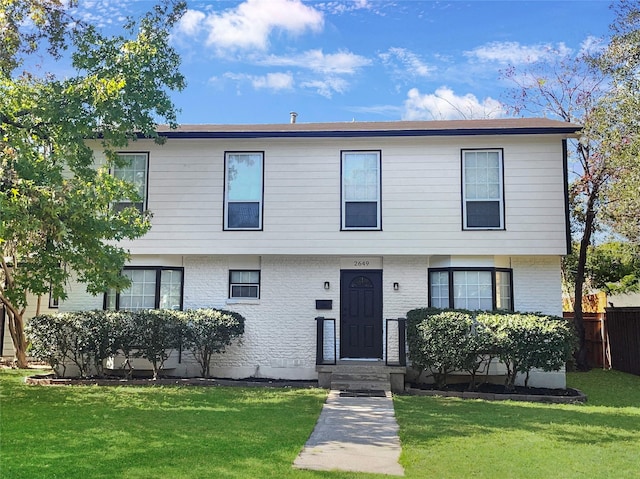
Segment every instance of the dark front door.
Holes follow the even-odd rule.
[[[341,358],[382,358],[382,270],[342,270],[341,275],[341,301],[340,330]]]

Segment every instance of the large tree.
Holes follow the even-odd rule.
[[[50,293],[63,300],[71,277],[85,284],[89,292],[98,294],[112,287],[121,288],[127,284],[120,271],[129,253],[117,245],[120,239],[141,237],[150,227],[150,214],[131,207],[122,209],[112,206],[117,202],[139,200],[135,187],[110,175],[110,167],[121,161],[115,152],[140,136],[151,137],[161,142],[154,129],[158,120],[176,126],[177,112],[169,96],[172,90],[181,90],[186,83],[179,69],[179,57],[170,44],[170,30],[185,11],[185,3],[165,0],[136,21],[128,21],[121,34],[110,37],[73,16],[75,1],[47,0],[0,0],[4,10],[0,15],[0,182],[0,306],[5,312],[19,367],[26,367],[27,339],[24,334],[24,315],[28,298]],[[62,78],[37,68],[26,69],[44,55],[52,59],[69,59],[74,73]],[[89,142],[104,151],[99,162]]]
[[[572,166],[570,182],[570,194],[572,234],[578,238],[578,251],[574,281],[574,298],[582,298],[588,249],[598,224],[596,219],[601,205],[602,190],[610,177],[611,169],[607,159],[600,154],[598,147],[599,140],[591,123],[597,115],[599,101],[603,97],[606,83],[605,78],[598,69],[594,68],[586,56],[573,57],[563,56],[558,53],[552,63],[539,62],[522,69],[510,68],[505,75],[516,84],[509,99],[511,110],[517,114],[534,114],[555,117],[564,121],[584,125],[578,141],[572,141]],[[576,357],[578,367],[587,369],[585,333],[582,315],[581,299],[577,299],[574,306],[575,323],[580,345]]]
[[[575,57],[556,55],[551,62],[539,62],[524,69],[510,68],[505,75],[517,84],[509,99],[513,112],[523,114],[530,113],[554,116],[565,121],[581,124],[583,128],[578,141],[573,142],[570,184],[570,196],[572,233],[578,244],[577,258],[573,272],[574,320],[579,341],[576,357],[577,368],[588,369],[582,306],[589,250],[596,232],[606,226],[607,217],[614,219],[614,199],[617,195],[619,231],[623,233],[623,226],[631,224],[623,218],[637,221],[637,209],[629,216],[627,209],[639,197],[630,193],[634,187],[630,170],[637,167],[637,132],[638,118],[637,99],[638,91],[617,78],[638,79],[633,74],[625,76],[621,73],[628,64],[635,62],[637,68],[638,45],[628,49],[620,45],[637,38],[638,3],[623,0],[615,6],[617,16],[608,48],[594,54],[585,54]],[[623,203],[622,198],[628,198],[628,203]]]
[[[637,1],[621,0],[615,5],[616,21],[611,27],[613,35],[607,49],[597,59],[597,64],[611,79],[611,88],[604,101],[605,108],[603,127],[611,141],[607,142],[608,150],[606,154],[610,155],[617,171],[617,181],[612,182],[606,193],[607,197],[605,212],[605,219],[614,232],[619,234],[635,244],[640,245],[640,5]]]

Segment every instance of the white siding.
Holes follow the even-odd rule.
[[[137,141],[131,150],[150,152],[148,207],[154,213],[152,230],[142,239],[122,243],[136,254],[269,254],[339,255],[360,254],[372,255],[395,254],[417,255],[428,254],[482,255],[564,254],[566,246],[562,146],[559,136],[500,136],[355,139],[255,139],[237,140],[171,139],[162,147],[147,141]],[[504,148],[506,231],[461,231],[461,148]],[[382,231],[340,231],[340,151],[344,149],[374,149],[382,151]],[[264,231],[223,231],[224,151],[265,151]]]

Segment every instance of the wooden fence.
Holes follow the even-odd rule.
[[[636,375],[640,375],[640,307],[620,307],[618,308],[606,308],[606,322],[611,354],[611,368]]]
[[[605,313],[583,312],[583,320],[585,328],[585,337],[587,353],[587,359],[588,363],[591,367],[610,368],[611,364],[609,350],[609,345],[606,328],[606,320]],[[573,320],[573,312],[564,312],[563,315],[567,320]]]

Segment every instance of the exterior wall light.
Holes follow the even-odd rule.
[[[397,291],[398,289],[399,291],[399,284],[398,282],[394,282],[393,285],[393,289]]]
[[[330,283],[329,281],[325,281],[324,284],[324,288],[325,290],[329,290],[330,288]]]

